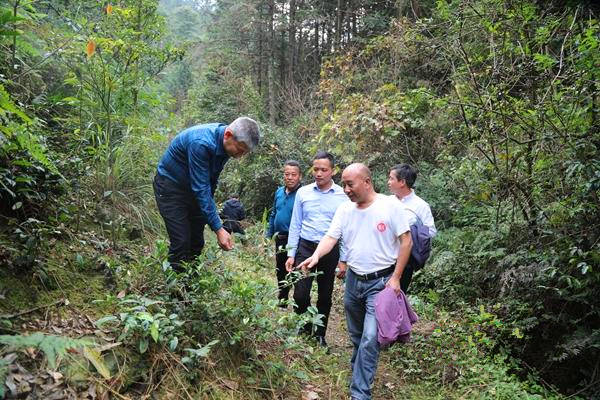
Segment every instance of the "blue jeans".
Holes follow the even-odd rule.
[[[377,337],[377,324],[375,314],[375,296],[384,289],[390,275],[366,281],[361,280],[349,269],[347,274],[344,303],[348,331],[354,346],[354,350],[351,361],[352,371],[352,379],[350,387],[350,394],[353,399],[362,400],[371,399],[371,389],[376,371],[379,353],[379,345]]]

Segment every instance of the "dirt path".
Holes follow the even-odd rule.
[[[330,359],[332,364],[336,364],[340,371],[344,371],[343,377],[340,381],[337,388],[338,393],[336,397],[330,397],[334,400],[349,399],[348,389],[348,385],[350,377],[350,360],[353,350],[353,346],[350,340],[347,332],[343,304],[343,297],[344,287],[341,281],[336,280],[333,296],[333,304],[330,316],[326,339],[330,348]],[[406,398],[401,395],[400,386],[401,386],[399,373],[390,365],[390,354],[384,351],[380,354],[380,358],[373,390],[373,400],[392,400]],[[320,393],[330,393],[331,383],[324,381],[321,386],[326,386],[328,390],[323,387]],[[323,398],[329,398],[327,395]]]

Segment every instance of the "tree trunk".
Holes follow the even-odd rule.
[[[305,55],[306,50],[304,44],[304,31],[302,30],[299,35],[297,46],[297,67],[300,73],[299,77],[306,78],[306,71],[308,70],[307,66],[306,53]]]
[[[318,19],[315,20],[314,29],[314,36],[313,41],[314,51],[313,66],[313,70],[316,71],[320,68],[321,58],[321,52],[319,40],[320,28]]]
[[[10,45],[11,57],[11,63],[9,67],[10,74],[13,75],[15,71],[16,59],[16,52],[17,44],[16,46],[17,39],[17,35],[13,35],[12,42],[11,47]],[[13,17],[16,18],[18,14],[18,9],[20,4],[20,0],[16,0],[13,6]],[[13,30],[17,32],[17,25],[15,21],[13,24]]]
[[[286,33],[285,29],[282,29],[281,32],[280,44],[279,59],[279,79],[280,83],[279,86],[280,90],[284,90],[286,86],[287,75],[288,71],[287,64],[286,42]]]
[[[275,42],[274,27],[274,22],[275,0],[269,0],[268,7],[268,19],[269,41],[269,54],[267,62],[268,96],[269,121],[273,126],[275,123],[276,110],[275,107],[275,98],[274,75],[273,67],[274,53]]]
[[[263,26],[263,14],[262,1],[258,7],[258,49],[257,72],[257,85],[259,93],[263,96],[264,95],[263,84],[263,62],[264,56],[263,43],[264,39]]]
[[[352,36],[353,38],[357,36],[357,13],[358,5],[357,3],[355,7],[353,3],[351,18],[352,20]]]
[[[289,84],[292,84],[294,80],[293,75],[294,75],[296,47],[295,41],[296,31],[296,0],[290,0],[289,20],[288,35],[288,66],[287,79]]]
[[[335,48],[336,50],[340,48],[341,47],[342,27],[343,17],[342,10],[343,4],[343,0],[337,0],[336,16],[335,35]]]

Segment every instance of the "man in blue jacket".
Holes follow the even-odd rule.
[[[230,157],[238,158],[252,151],[258,144],[260,134],[258,124],[248,117],[240,117],[228,125],[216,123],[193,126],[179,133],[171,142],[159,163],[154,181],[154,192],[159,211],[164,220],[170,241],[169,260],[174,270],[182,272],[182,262],[192,260],[201,253],[204,245],[204,227],[207,223],[215,233],[220,247],[227,251],[233,248],[231,235],[224,229],[213,198],[221,171]]]
[[[288,239],[289,227],[297,190],[300,186],[300,182],[302,177],[299,163],[294,160],[285,161],[283,174],[284,182],[284,186],[279,187],[275,193],[273,207],[269,219],[268,229],[265,235],[269,238],[274,237],[276,252],[276,274],[278,282],[278,298],[282,308],[287,307],[287,302],[290,289],[289,285],[285,282],[287,274],[285,263],[287,259],[287,252],[286,247]]]

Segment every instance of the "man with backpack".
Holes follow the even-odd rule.
[[[240,223],[240,222],[246,218],[246,215],[244,207],[240,200],[238,195],[231,195],[228,200],[224,203],[220,216],[222,220],[224,229],[231,234],[234,233],[238,233],[245,236],[245,232]]]
[[[409,224],[411,227],[411,235],[413,242],[413,246],[410,259],[405,268],[401,280],[401,288],[406,294],[414,272],[423,267],[429,255],[431,247],[431,240],[436,235],[437,231],[429,204],[420,197],[416,195],[413,188],[417,177],[417,170],[408,164],[397,164],[390,171],[388,179],[388,187],[393,194],[404,206],[410,219]]]

